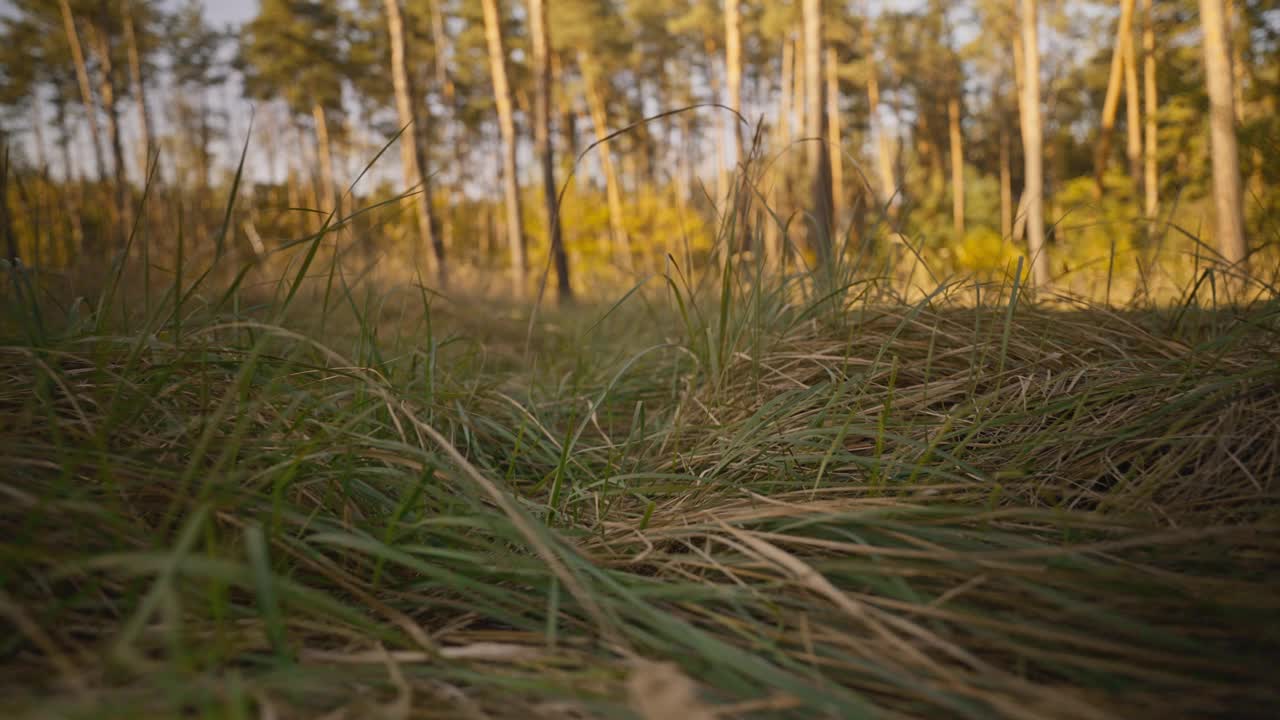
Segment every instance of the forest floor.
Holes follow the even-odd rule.
[[[277,296],[254,304],[231,292],[171,291],[116,313],[117,297],[59,308],[10,271],[0,342],[0,678],[9,717],[128,718],[816,718],[909,717],[1021,718],[1276,717],[1280,700],[1280,303],[1273,294],[1218,308],[1201,292],[1172,307],[1119,310],[1034,300],[1014,285],[943,287],[920,302],[900,302],[874,282],[748,282],[729,276],[725,291],[694,291],[678,276],[609,305],[528,312],[406,291],[377,293],[321,278],[314,286],[281,283]]]

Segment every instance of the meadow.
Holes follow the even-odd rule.
[[[669,256],[665,270],[608,301],[539,306],[353,274],[331,250],[340,236],[322,231],[282,253],[274,275],[191,254],[163,272],[120,256],[97,292],[77,298],[20,264],[6,265],[0,357],[0,623],[0,679],[10,717],[405,718],[607,717],[668,718],[960,717],[997,718],[1272,717],[1280,705],[1278,561],[1280,557],[1280,306],[1273,284],[1206,263],[1177,297],[1110,305],[1027,286],[1022,260],[998,278],[951,277],[914,291],[895,273],[848,252],[817,269],[778,270],[738,253],[694,269]]]

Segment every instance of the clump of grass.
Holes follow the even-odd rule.
[[[219,294],[181,280],[130,316],[79,304],[59,313],[14,269],[0,358],[0,528],[0,662],[11,709],[31,717],[313,717],[661,716],[677,699],[689,717],[1000,717],[1271,716],[1280,705],[1277,618],[1280,450],[1280,304],[1266,297],[1246,307],[1117,310],[1038,303],[1020,289],[1020,272],[1004,288],[945,283],[917,303],[898,299],[887,282],[844,267],[778,279],[727,258],[708,284],[673,266],[662,288],[644,289],[618,305],[544,311],[530,338],[522,321],[480,321],[465,305],[411,291],[377,295],[314,263],[322,232],[272,298],[251,298],[238,283]]]

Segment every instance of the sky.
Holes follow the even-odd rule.
[[[206,15],[209,20],[217,24],[228,22],[240,23],[249,19],[256,12],[258,5],[258,0],[201,0],[206,8]]]

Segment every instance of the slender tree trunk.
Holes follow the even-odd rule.
[[[441,255],[454,247],[454,225],[452,211],[454,200],[455,182],[449,178],[456,178],[456,174],[463,164],[463,144],[454,141],[457,126],[456,115],[456,88],[447,68],[452,49],[450,39],[446,32],[442,7],[443,0],[432,0],[429,4],[432,45],[434,49],[433,69],[436,86],[442,96],[448,115],[440,125],[439,142],[450,144],[454,147],[453,165],[455,170],[446,178],[442,178],[440,184],[444,202],[444,210],[439,219],[441,231],[437,241],[442,248]],[[422,161],[427,146],[424,142],[419,148],[419,164],[425,175],[427,166]]]
[[[882,207],[891,203],[896,192],[896,181],[894,175],[892,150],[887,132],[879,121],[880,92],[879,79],[879,67],[875,54],[875,49],[869,18],[863,23],[862,36],[863,50],[867,65],[868,120],[869,132],[876,137],[876,159],[880,190],[878,201]]]
[[[728,153],[726,147],[728,129],[724,110],[717,110],[713,117],[715,132],[713,137],[716,166],[716,204],[725,202],[729,191],[728,182],[727,159]],[[710,102],[721,102],[721,82],[717,72],[714,59],[719,52],[714,38],[708,34],[704,38],[704,53],[706,74],[710,95]]]
[[[1240,171],[1239,167],[1229,43],[1226,34],[1222,0],[1200,0],[1200,12],[1203,31],[1203,51],[1210,106],[1210,118],[1214,197],[1217,242],[1226,261],[1233,265],[1245,265],[1247,261],[1247,246],[1243,226]]]
[[[1244,46],[1248,41],[1248,33],[1239,33],[1236,29],[1239,18],[1238,9],[1235,0],[1224,0],[1225,26],[1224,30],[1228,45],[1231,49],[1230,55],[1233,81],[1233,98],[1236,121],[1238,125],[1243,125],[1246,119],[1244,98],[1245,76],[1246,67],[1243,57]]]
[[[67,210],[70,228],[70,244],[67,248],[67,258],[70,263],[84,248],[84,233],[81,212],[81,189],[80,178],[70,148],[72,134],[67,115],[67,103],[59,93],[54,100],[55,123],[59,131],[58,143],[61,160],[64,170],[64,181],[68,187],[66,195],[68,205]]]
[[[482,0],[487,48],[503,146],[502,156],[504,189],[506,208],[506,227],[511,263],[511,279],[513,295],[524,296],[527,273],[526,248],[522,230],[517,158],[517,143],[511,93],[508,80],[499,13],[496,0]]]
[[[101,29],[90,25],[90,41],[98,56],[99,92],[107,122],[107,133],[111,144],[113,171],[113,193],[115,220],[117,227],[117,243],[122,249],[129,233],[130,215],[126,199],[127,183],[123,146],[120,132],[119,111],[116,103],[114,70],[112,60],[112,50],[106,24],[109,16],[109,7],[105,1],[100,6]]]
[[[44,130],[45,125],[41,106],[42,102],[38,99],[31,103],[31,119],[35,142],[36,160],[39,169],[42,174],[47,174],[49,170],[49,161]]]
[[[953,233],[956,241],[961,241],[965,233],[965,196],[963,142],[961,128],[961,113],[960,98],[953,95],[948,101],[948,121],[953,209]]]
[[[126,1],[124,9],[124,37],[126,46],[131,84],[137,106],[139,133],[140,178],[146,183],[152,151],[152,124],[147,100],[145,80],[143,74],[140,55],[136,37],[131,3]]]
[[[413,103],[414,94],[407,67],[404,29],[399,0],[385,0],[391,53],[392,77],[399,122],[403,129],[399,139],[403,181],[407,188],[416,188],[413,202],[419,233],[418,241],[413,246],[412,255],[415,268],[420,267],[424,247],[434,251],[433,263],[438,283],[446,287],[448,280],[443,250],[435,236],[431,214],[430,188],[420,164],[417,139],[418,126]]]
[[[1039,52],[1037,6],[1036,0],[1020,0],[1022,14],[1021,25],[1023,52],[1025,56],[1023,107],[1025,125],[1023,135],[1027,206],[1027,237],[1034,282],[1037,287],[1046,288],[1051,282],[1048,259],[1044,241],[1043,142],[1041,115]]]
[[[7,134],[0,128],[0,233],[3,237],[5,242],[7,259],[12,264],[17,264],[19,257],[16,233],[14,232],[9,202],[8,182],[11,170],[10,153]]]
[[[1095,194],[1100,197],[1104,189],[1103,182],[1110,153],[1110,146],[1122,82],[1125,46],[1130,41],[1133,11],[1135,0],[1121,0],[1121,10],[1100,126],[1100,135],[1097,143],[1095,157]]]
[[[809,141],[806,145],[806,169],[810,176],[818,228],[813,247],[821,260],[828,259],[833,230],[831,169],[827,154],[818,140],[824,137],[823,129],[827,120],[823,107],[822,48],[821,26],[822,16],[822,0],[803,0],[802,9],[805,44],[804,62],[805,100],[805,134]]]
[[[1145,123],[1144,172],[1145,216],[1150,223],[1154,222],[1158,214],[1159,200],[1158,157],[1158,106],[1153,5],[1153,0],[1143,0],[1144,18],[1143,41]],[[1149,234],[1154,234],[1154,227],[1149,225]]]
[[[791,140],[791,127],[794,55],[794,39],[788,36],[783,41],[780,70],[778,115],[775,130],[775,151],[781,151]],[[766,212],[764,219],[764,260],[770,267],[781,267],[783,250],[781,239],[781,229],[776,221]],[[780,216],[778,182],[771,178],[768,184],[768,208]]]
[[[1000,122],[999,137],[999,172],[1001,235],[1007,240],[1012,238],[1014,221],[1012,193],[1011,144],[1011,135],[1006,120],[1002,117]]]
[[[792,122],[793,132],[792,138],[803,137],[808,126],[806,116],[807,105],[806,98],[805,61],[807,54],[805,47],[804,27],[800,25],[797,31],[794,43],[792,79],[792,96],[791,105],[793,118]]]
[[[729,107],[741,114],[742,59],[741,54],[741,20],[739,0],[725,0],[726,40],[725,44],[726,82]],[[736,116],[728,119],[732,125],[733,131],[736,163],[744,162],[744,154],[742,124]]]
[[[779,104],[777,126],[777,142],[779,151],[792,137],[791,125],[792,107],[794,54],[795,46],[793,38],[787,37],[783,42],[780,76]]]
[[[1124,86],[1126,101],[1126,155],[1129,173],[1136,191],[1142,180],[1142,125],[1140,108],[1141,104],[1138,82],[1137,59],[1136,47],[1131,33],[1125,39],[1123,62],[1124,66]]]
[[[319,209],[327,213],[331,211],[339,212],[339,203],[336,192],[331,140],[329,132],[326,112],[322,105],[317,102],[312,105],[312,114],[314,123],[320,174],[319,180],[323,206]]]
[[[100,132],[98,123],[96,106],[93,95],[82,45],[80,41],[72,11],[68,0],[60,0],[64,29],[72,54],[78,86],[89,127],[89,131],[98,176],[105,181],[107,176]]]
[[[561,229],[561,220],[558,208],[554,150],[550,128],[551,116],[551,69],[545,0],[529,0],[528,7],[535,86],[534,111],[534,124],[536,151],[540,161],[545,208],[549,250],[556,269],[558,297],[561,304],[572,302],[573,296],[568,258],[564,245]]]
[[[841,221],[844,210],[844,181],[841,130],[839,111],[839,90],[837,52],[834,47],[827,47],[825,64],[826,88],[827,146],[831,177],[832,213],[834,224]]]
[[[585,92],[596,140],[600,144],[597,148],[605,180],[607,204],[609,211],[610,234],[617,261],[624,270],[630,271],[632,267],[631,249],[625,226],[619,178],[612,155],[611,143],[603,142],[608,133],[607,112],[604,97],[599,88],[595,70],[596,64],[591,55],[584,50],[579,53],[579,64],[584,80]]]

